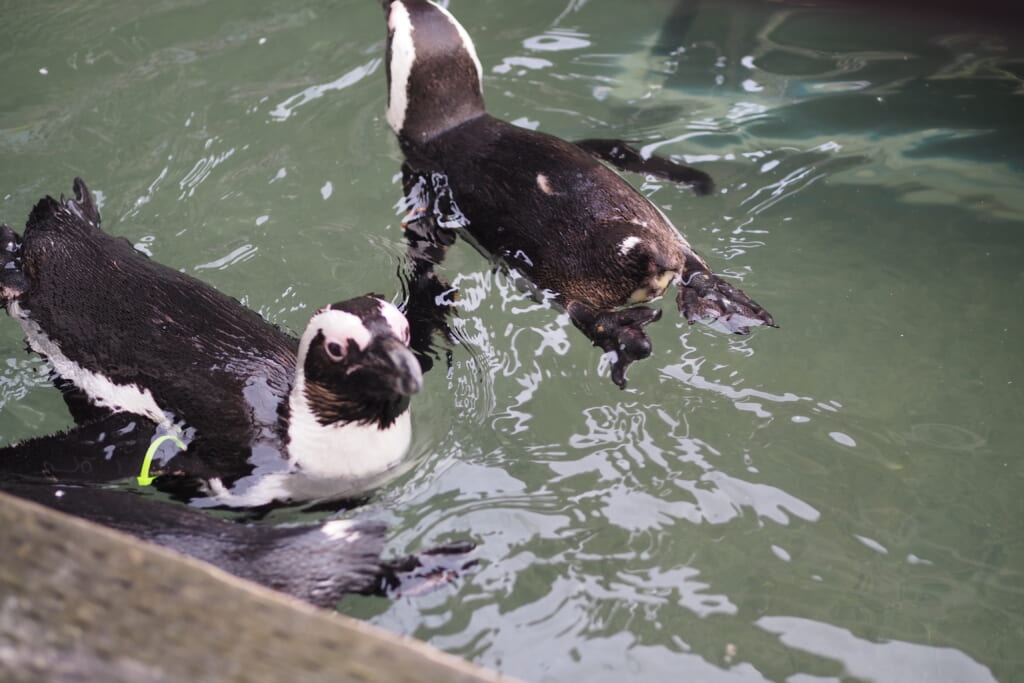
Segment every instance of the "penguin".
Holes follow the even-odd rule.
[[[477,564],[465,556],[475,548],[470,541],[456,541],[429,548],[408,556],[386,560],[382,558],[387,527],[383,522],[361,519],[338,519],[316,524],[277,526],[235,523],[185,506],[153,499],[125,490],[87,486],[41,484],[0,477],[0,491],[103,525],[217,566],[224,571],[288,594],[320,607],[332,608],[346,593],[392,597],[422,594],[454,580]]]
[[[443,251],[451,239],[442,234],[447,229],[468,238],[479,250],[525,276],[536,287],[553,293],[573,322],[596,346],[615,354],[611,380],[624,389],[628,365],[651,354],[651,344],[643,328],[660,317],[660,311],[641,305],[661,297],[672,283],[678,285],[677,307],[689,322],[712,320],[733,333],[746,334],[755,325],[777,326],[772,316],[743,292],[715,274],[666,216],[603,161],[620,169],[646,172],[688,185],[698,194],[710,193],[714,181],[702,171],[656,157],[646,159],[623,141],[586,140],[575,144],[541,132],[524,129],[488,114],[484,105],[481,64],[469,34],[447,10],[427,0],[381,0],[387,17],[386,70],[388,93],[386,118],[403,151],[406,199],[416,209],[405,222],[418,251]],[[429,274],[437,258],[413,268],[417,279],[438,289]],[[434,222],[439,228],[407,226],[416,222]]]
[[[410,399],[422,386],[421,368],[409,348],[409,323],[392,303],[370,293],[318,309],[299,339],[291,337],[230,297],[188,275],[152,261],[127,241],[101,231],[99,211],[84,181],[74,179],[74,198],[43,197],[32,209],[22,238],[6,225],[0,226],[0,303],[23,329],[30,349],[47,359],[75,417],[82,424],[112,413],[130,413],[154,424],[183,448],[151,465],[156,485],[208,504],[246,507],[333,497],[397,464],[411,443]]]

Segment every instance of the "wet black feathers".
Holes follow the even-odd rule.
[[[134,383],[150,389],[161,406],[185,419],[196,429],[238,437],[251,431],[257,418],[249,401],[241,400],[245,392],[268,395],[267,403],[286,397],[295,368],[296,342],[232,298],[187,275],[150,260],[124,240],[100,231],[100,217],[83,181],[75,179],[75,199],[44,197],[32,210],[25,231],[20,257],[29,285],[19,303],[69,358],[88,370],[109,378],[116,384]]]
[[[554,136],[522,129],[487,114],[465,123],[407,154],[409,165],[418,172],[444,174],[455,191],[455,202],[469,221],[468,229],[482,250],[524,273],[540,287],[556,291],[568,300],[579,299],[598,306],[620,306],[646,278],[650,258],[639,261],[638,256],[655,254],[680,259],[680,243],[674,230],[665,226],[664,218],[642,195],[587,152]],[[628,258],[622,258],[617,249],[622,240],[631,235],[644,238],[645,246]]]

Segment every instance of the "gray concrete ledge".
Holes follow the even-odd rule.
[[[433,681],[476,683],[511,680],[424,644],[302,602],[232,576],[212,566],[78,518],[0,493],[0,681],[386,681],[390,683]]]

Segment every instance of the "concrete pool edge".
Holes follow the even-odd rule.
[[[0,492],[0,671],[4,680],[253,680],[463,681],[467,682],[514,681],[423,643],[302,602],[223,572],[215,567],[96,524]]]

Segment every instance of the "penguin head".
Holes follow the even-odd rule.
[[[371,424],[385,430],[408,408],[410,396],[422,387],[422,375],[418,361],[408,347],[410,334],[407,320],[394,305],[374,295],[367,295],[327,306],[313,316],[300,340],[297,362],[297,377],[293,392],[321,426],[352,423]]]
[[[388,97],[387,120],[400,139],[416,144],[421,144],[458,125],[485,113],[481,84],[482,69],[472,41],[467,32],[447,10],[427,0],[383,0],[388,23],[387,62]]]

